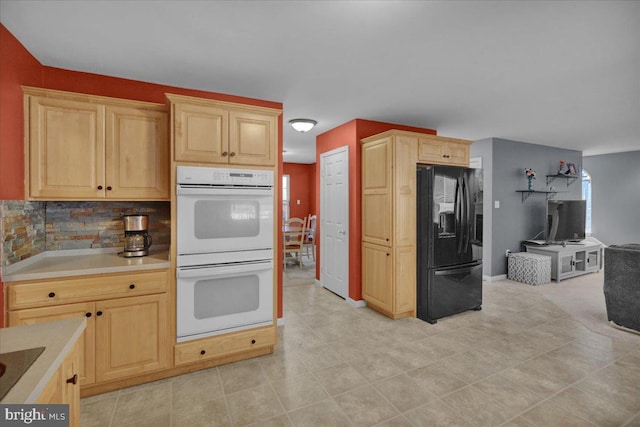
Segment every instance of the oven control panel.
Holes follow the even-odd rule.
[[[263,170],[238,169],[218,168],[187,166],[177,166],[177,184],[183,184],[206,185],[231,185],[254,186],[273,186],[274,180],[274,175],[273,171]]]

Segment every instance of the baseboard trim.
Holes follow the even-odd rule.
[[[483,281],[487,281],[489,282],[503,280],[507,279],[507,275],[505,274],[501,274],[503,275],[491,276],[483,275],[482,277]]]
[[[347,297],[346,301],[352,306],[358,308],[364,307],[367,305],[366,301],[362,300],[357,300],[359,301],[354,300],[349,297]]]
[[[285,318],[283,317],[279,318],[277,318],[277,326],[284,326],[285,324]]]

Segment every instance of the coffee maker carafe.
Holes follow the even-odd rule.
[[[122,218],[124,225],[125,236],[124,237],[124,251],[121,253],[123,257],[139,257],[148,255],[152,241],[151,237],[148,233],[148,215],[131,214],[129,215],[123,215]]]

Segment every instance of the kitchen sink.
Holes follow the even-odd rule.
[[[33,348],[6,353],[0,353],[0,377],[3,379],[0,382],[0,400],[3,398],[42,353],[45,349],[45,347],[37,347]]]

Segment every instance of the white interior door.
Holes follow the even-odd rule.
[[[320,244],[320,261],[321,265],[320,280],[324,287],[344,298],[348,298],[349,238],[348,220],[349,216],[348,145],[340,148],[321,154],[320,217],[321,224],[320,231],[321,235]]]

